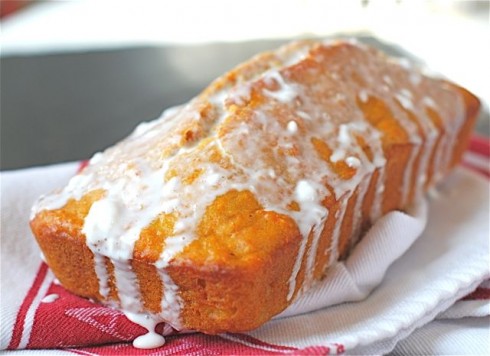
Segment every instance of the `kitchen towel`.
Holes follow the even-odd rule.
[[[475,353],[485,353],[489,347],[488,341],[490,306],[489,271],[489,141],[474,138],[462,166],[458,167],[444,183],[430,193],[428,199],[405,213],[395,212],[389,214],[376,223],[346,261],[333,266],[325,279],[276,318],[257,330],[247,333],[210,336],[197,333],[178,333],[169,326],[161,325],[156,329],[167,336],[165,346],[149,350],[135,349],[129,341],[146,332],[143,328],[129,321],[121,312],[98,305],[64,291],[43,260],[28,226],[30,206],[39,195],[64,185],[78,170],[79,162],[2,173],[1,260],[1,328],[0,349],[17,349],[19,354],[32,353],[99,355],[131,354],[152,355],[179,354],[351,354]]]

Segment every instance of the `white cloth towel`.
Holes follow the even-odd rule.
[[[283,314],[290,315],[316,310],[310,313],[273,321],[250,335],[274,344],[287,344],[301,347],[323,344],[327,339],[341,344],[351,354],[379,354],[391,351],[397,343],[450,307],[458,300],[474,290],[481,283],[490,277],[489,256],[489,186],[487,180],[465,169],[457,169],[446,182],[431,194],[428,215],[429,222],[423,234],[415,241],[425,223],[425,204],[415,207],[412,217],[398,212],[389,214],[377,223],[345,263],[337,264],[327,278],[309,293],[301,298]],[[319,308],[345,301],[360,301],[356,303],[346,303],[323,309]],[[482,316],[490,314],[487,299]],[[366,299],[362,299],[376,286],[375,290]],[[390,266],[392,262],[403,254],[403,256]]]
[[[162,352],[185,352],[185,345],[195,345],[196,338],[208,338],[200,352],[239,353],[309,353],[313,352],[359,354],[379,354],[444,353],[450,350],[477,352],[488,349],[488,342],[481,331],[484,324],[488,335],[489,298],[456,302],[470,293],[490,277],[489,261],[489,184],[486,178],[465,168],[458,168],[430,199],[413,208],[409,215],[399,212],[390,213],[379,221],[369,232],[347,260],[332,267],[327,277],[275,319],[255,331],[245,334],[227,334],[212,338],[194,333],[173,338],[162,348]],[[1,332],[0,349],[6,349],[14,337],[14,326],[23,301],[40,263],[40,253],[28,227],[30,206],[38,196],[64,184],[75,172],[79,165],[73,163],[61,165],[1,173],[2,208],[1,261]],[[28,346],[35,321],[35,308],[26,314],[19,348]],[[92,354],[113,354],[123,351],[119,345],[90,348]],[[456,330],[464,332],[460,338],[450,337]],[[71,350],[57,350],[55,354],[65,354]],[[434,333],[440,336],[436,343],[433,337]],[[41,299],[45,296],[43,291],[36,298]],[[35,351],[24,350],[19,353],[30,353]]]

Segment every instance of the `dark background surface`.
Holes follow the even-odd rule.
[[[251,42],[178,47],[143,47],[81,53],[4,57],[0,59],[1,137],[1,169],[5,170],[88,158],[128,135],[139,122],[157,118],[165,108],[186,102],[201,91],[209,82],[242,61],[261,51],[275,48],[285,41],[255,41]],[[362,37],[361,40],[379,47],[393,55],[408,56],[401,49],[383,44],[370,37]],[[478,131],[488,135],[488,118],[481,118]]]

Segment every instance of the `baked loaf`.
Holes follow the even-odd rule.
[[[328,271],[328,267],[343,257],[376,220],[389,211],[404,210],[458,163],[467,144],[479,107],[479,101],[467,91],[445,80],[425,76],[407,62],[388,58],[377,50],[352,41],[302,42],[293,43],[272,52],[259,55],[222,76],[187,104],[167,111],[157,120],[139,125],[129,137],[102,153],[97,153],[88,164],[64,189],[39,199],[32,211],[31,227],[50,267],[63,286],[71,292],[132,313],[149,315],[154,320],[167,322],[175,328],[197,330],[205,333],[238,332],[256,328],[282,311]]]

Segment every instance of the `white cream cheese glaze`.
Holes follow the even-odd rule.
[[[46,295],[41,301],[41,303],[51,303],[55,301],[59,298],[59,295],[57,294],[48,294],[50,295]]]
[[[298,126],[296,122],[294,121],[289,121],[287,125],[287,130],[291,133],[293,134],[297,132],[298,130]]]
[[[106,266],[105,257],[99,253],[92,250],[94,258],[94,269],[97,277],[99,281],[99,293],[104,299],[108,299],[109,294],[110,290],[108,281],[110,277]]]
[[[271,70],[264,75],[264,79],[266,84],[271,85],[274,81],[278,85],[279,89],[272,91],[266,89],[264,91],[266,95],[272,98],[282,102],[287,103],[291,101],[298,96],[298,92],[295,85],[286,83],[281,74],[276,70]]]
[[[325,221],[328,216],[328,212],[322,204],[322,199],[326,194],[326,190],[324,186],[315,182],[306,180],[300,180],[296,185],[294,194],[295,200],[300,205],[300,212],[294,212],[293,215],[298,223],[301,234],[303,237],[298,256],[295,262],[289,283],[289,291],[287,296],[287,300],[291,299],[296,289],[296,279],[301,266],[302,258],[305,253],[309,235],[312,234],[312,245],[311,252],[307,260],[308,271],[312,270],[319,238]]]
[[[127,318],[133,322],[145,328],[149,332],[136,338],[133,342],[133,346],[137,348],[144,349],[150,349],[157,348],[165,344],[165,338],[161,335],[156,332],[155,329],[159,321],[152,317],[148,315],[137,313],[133,313],[125,311],[124,313]]]
[[[297,278],[304,260],[306,267],[304,286],[311,285],[318,251],[319,240],[329,214],[322,201],[331,194],[340,203],[329,252],[331,265],[337,260],[341,225],[350,198],[358,186],[352,233],[355,241],[360,233],[362,203],[369,187],[370,177],[377,170],[376,191],[371,212],[371,221],[375,221],[382,215],[386,173],[385,168],[386,161],[381,140],[383,133],[366,120],[356,101],[368,102],[371,96],[382,99],[407,135],[413,146],[400,190],[405,202],[408,198],[415,163],[418,156],[418,188],[424,185],[437,130],[425,111],[426,106],[436,107],[433,99],[416,95],[419,86],[453,104],[437,110],[440,115],[455,123],[435,154],[434,165],[439,169],[447,167],[456,136],[463,119],[461,99],[453,91],[439,92],[429,80],[414,72],[406,61],[392,62],[387,73],[374,66],[360,67],[366,83],[357,87],[348,86],[342,78],[357,70],[355,59],[344,67],[329,67],[328,77],[324,76],[320,80],[328,81],[337,90],[319,100],[311,89],[291,77],[290,69],[305,60],[313,60],[322,65],[322,54],[312,58],[308,54],[313,45],[304,45],[301,50],[290,53],[280,49],[275,56],[277,63],[257,76],[240,81],[206,96],[206,92],[185,105],[167,110],[157,120],[140,124],[128,138],[102,153],[97,153],[83,171],[72,179],[64,190],[40,199],[33,208],[31,218],[42,210],[62,208],[69,199],[79,199],[90,191],[101,189],[105,194],[91,206],[82,229],[88,246],[94,254],[94,269],[99,281],[99,294],[107,300],[109,292],[106,256],[114,266],[115,282],[121,307],[130,319],[146,327],[149,333],[135,340],[135,347],[157,347],[164,343],[164,338],[154,332],[157,322],[165,321],[177,329],[182,327],[181,312],[183,307],[178,287],[167,272],[167,268],[178,254],[196,238],[197,226],[206,209],[215,199],[231,190],[249,190],[265,209],[288,215],[295,221],[301,234],[298,256],[292,267],[287,300],[291,300],[299,291]],[[165,238],[165,246],[156,265],[163,287],[161,312],[155,315],[144,312],[137,279],[130,262],[142,230],[161,214],[177,213],[173,234]],[[337,175],[319,154],[312,143],[314,137],[327,143],[332,152],[330,163],[343,162],[356,173],[348,180]],[[247,120],[231,121],[234,107],[246,109],[255,92],[259,92],[270,99],[254,108]],[[172,170],[190,166],[202,173],[192,182],[187,184],[182,176],[172,176]],[[214,150],[220,152],[225,162],[209,163],[204,157]],[[358,135],[363,137],[372,152],[372,159],[368,158],[357,140]],[[283,108],[281,118],[273,114],[275,102]],[[405,78],[403,86],[395,85],[394,76]],[[205,132],[204,140],[192,139],[198,132]],[[293,201],[299,205],[298,212],[288,207]],[[407,111],[421,119],[414,124]],[[364,46],[353,42],[361,51],[369,51]],[[337,109],[326,112],[325,105]],[[205,115],[206,110],[212,110],[212,115]],[[372,83],[385,83],[379,87]]]

